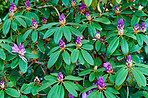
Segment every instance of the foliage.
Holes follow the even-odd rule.
[[[48,98],[71,98],[77,97],[88,98],[114,98],[119,97],[123,98],[128,97],[147,97],[148,95],[147,79],[148,73],[148,9],[147,0],[32,0],[28,1],[20,0],[8,0],[0,2],[0,9],[1,13],[0,22],[0,78],[0,98],[12,97],[29,98],[35,97]]]

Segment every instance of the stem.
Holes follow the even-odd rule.
[[[104,14],[105,12],[107,7],[110,0],[107,0],[107,3],[103,12]]]

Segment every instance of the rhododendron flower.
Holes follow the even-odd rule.
[[[33,19],[31,24],[33,29],[37,29],[38,25],[35,19]]]
[[[119,14],[120,10],[119,12],[119,8],[116,4],[114,11],[115,9],[115,13],[118,14]]]
[[[99,78],[97,82],[96,83],[98,89],[99,87],[99,90],[103,90],[105,87],[105,83],[102,76],[99,76]]]
[[[1,79],[0,86],[3,90],[4,88],[4,81],[2,80]]]
[[[47,19],[44,17],[42,17],[42,23],[45,24],[47,23]]]
[[[76,1],[74,0],[72,0],[71,5],[71,7],[75,7],[76,3]]]
[[[87,12],[86,11],[86,16],[87,20],[89,20],[90,22],[91,18],[91,17],[89,13]]]
[[[63,50],[65,47],[65,42],[64,41],[60,39],[59,43],[59,47]]]
[[[82,42],[80,37],[78,36],[76,41],[77,47],[81,47],[82,46]]]
[[[85,12],[85,4],[82,2],[80,6],[80,12],[81,14]]]
[[[106,70],[108,73],[112,73],[113,71],[113,69],[109,62],[105,62],[107,63],[104,63],[104,66]]]
[[[30,2],[29,0],[27,1],[26,2],[26,9],[29,11],[31,9]]]
[[[63,75],[60,71],[57,76],[58,81],[61,82],[63,81]]]
[[[132,66],[132,62],[131,55],[129,55],[127,61],[126,59],[126,64],[128,67],[129,68],[133,67]]]
[[[87,98],[88,95],[87,95],[85,91],[82,95],[82,98]]]
[[[60,17],[59,16],[59,20],[62,26],[63,25],[66,23],[66,19],[63,13],[62,13]]]
[[[144,33],[146,30],[146,26],[144,22],[142,22],[141,25],[141,29]]]
[[[20,55],[24,56],[24,53],[26,53],[24,46],[25,45],[21,45],[21,42],[18,47],[15,43],[14,46],[12,48],[12,52],[17,53]]]
[[[9,16],[12,17],[14,16],[14,10],[11,6],[9,9]]]
[[[68,93],[69,98],[74,98],[74,96],[73,95],[69,93],[69,95]]]
[[[17,9],[15,5],[14,2],[11,2],[10,4],[10,8],[11,6],[14,10],[15,12]]]
[[[99,30],[94,37],[98,40],[100,39],[100,35]]]
[[[136,26],[133,27],[133,31],[136,33],[138,33],[140,30],[139,24],[138,23],[134,25]]]

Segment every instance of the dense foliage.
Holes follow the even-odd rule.
[[[2,0],[0,3],[0,46],[0,98],[14,97],[25,98],[69,98],[77,97],[81,98],[131,98],[148,97],[148,88],[147,84],[148,76],[148,7],[147,0],[32,0],[28,1],[24,0]]]

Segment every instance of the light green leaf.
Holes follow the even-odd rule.
[[[27,70],[27,62],[25,62],[21,59],[19,59],[19,67],[21,71],[21,72],[25,73]]]
[[[37,31],[33,31],[32,34],[32,41],[35,43],[37,41],[38,37],[38,32]]]
[[[0,58],[4,60],[6,59],[6,54],[5,54],[3,49],[1,47],[0,49]]]
[[[127,41],[123,38],[122,40],[121,38],[121,47],[122,51],[126,56],[128,54],[129,50]]]
[[[95,18],[94,21],[99,22],[105,24],[110,24],[111,23],[109,19],[105,17],[101,17],[103,18]]]
[[[9,95],[13,97],[19,97],[20,95],[18,91],[16,89],[12,88],[7,88],[5,92]]]
[[[85,5],[88,7],[91,5],[92,1],[93,0],[83,0],[85,1]]]
[[[66,75],[65,80],[70,80],[79,81],[83,80],[83,78],[70,75],[68,76],[67,77]]]
[[[55,32],[54,36],[54,40],[56,44],[57,44],[62,37],[62,31],[63,33],[62,27],[59,27],[57,31]]]
[[[71,41],[71,33],[68,27],[66,26],[63,27],[63,28],[65,39],[66,37],[67,41]]]
[[[11,21],[10,19],[7,19],[3,25],[3,34],[5,35],[9,32]]]
[[[69,65],[71,64],[70,56],[68,52],[66,51],[65,50],[62,54],[62,58],[63,57],[65,63]]]

